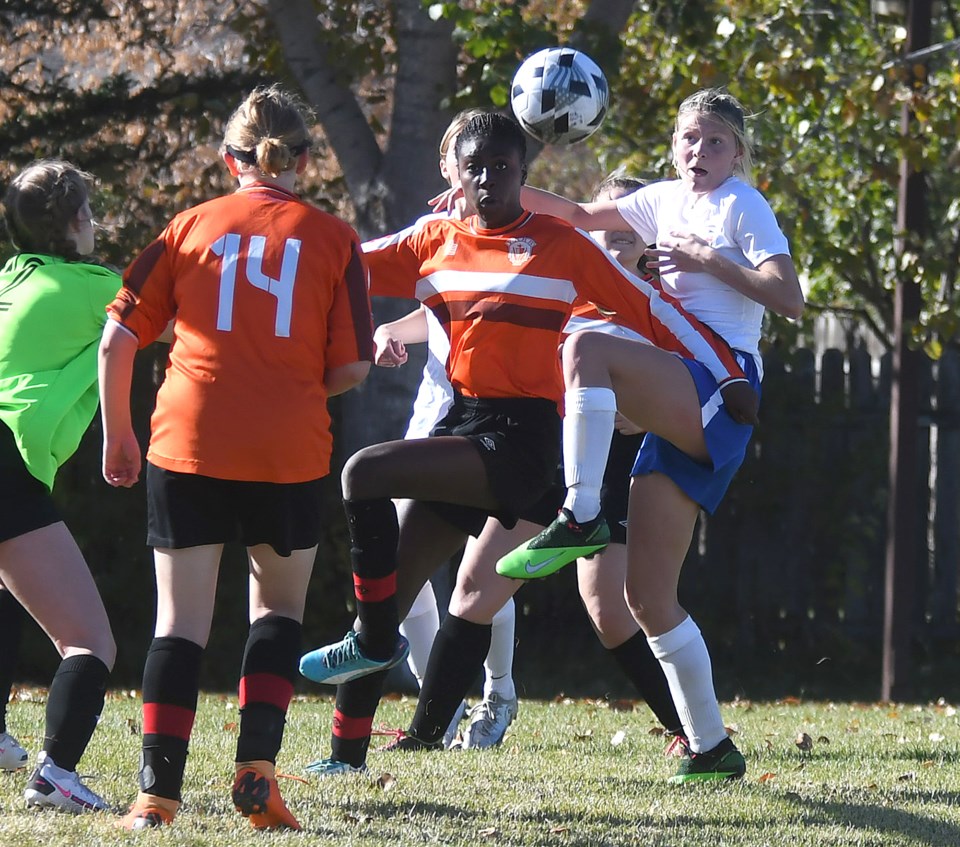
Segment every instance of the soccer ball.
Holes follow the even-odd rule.
[[[555,47],[542,50],[527,57],[515,73],[511,87],[511,105],[515,116],[524,130],[543,144],[565,145],[577,143],[587,138],[600,127],[607,109],[609,90],[605,76],[597,64],[583,52],[567,47]]]

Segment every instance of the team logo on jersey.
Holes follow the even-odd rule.
[[[457,240],[451,239],[446,242],[444,250],[445,256],[450,257],[456,255],[459,246]]]
[[[532,258],[535,241],[527,237],[521,237],[508,240],[508,260],[515,266],[519,266],[524,264]]]

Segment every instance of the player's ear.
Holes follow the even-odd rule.
[[[228,152],[225,151],[221,154],[231,176],[236,177],[238,176],[238,170],[235,158]]]

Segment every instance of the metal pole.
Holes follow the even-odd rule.
[[[885,598],[883,642],[882,700],[908,699],[912,691],[911,641],[917,561],[916,554],[918,471],[917,443],[919,402],[919,351],[909,348],[909,330],[920,316],[921,292],[919,280],[902,278],[897,281],[895,294],[893,367],[890,418],[889,493],[885,573]],[[897,254],[916,248],[927,227],[925,174],[914,169],[904,154],[900,164]],[[908,55],[929,46],[931,34],[931,0],[911,0],[907,6],[907,36],[905,51]],[[902,109],[901,132],[905,139],[913,136],[917,122],[907,102]],[[926,67],[919,63],[906,65],[911,85],[918,88],[926,82]]]

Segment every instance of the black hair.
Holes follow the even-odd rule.
[[[9,186],[3,199],[3,213],[10,238],[16,248],[23,252],[50,254],[73,260],[79,259],[75,244],[68,234],[68,227],[89,197],[89,187],[94,180],[90,174],[61,159],[45,159],[33,162],[17,175]]]
[[[479,139],[494,139],[501,140],[516,148],[520,155],[521,163],[525,165],[527,148],[525,135],[523,131],[515,120],[503,114],[492,112],[484,112],[471,118],[462,129],[456,141],[455,150],[458,160],[463,146],[468,140]]]

